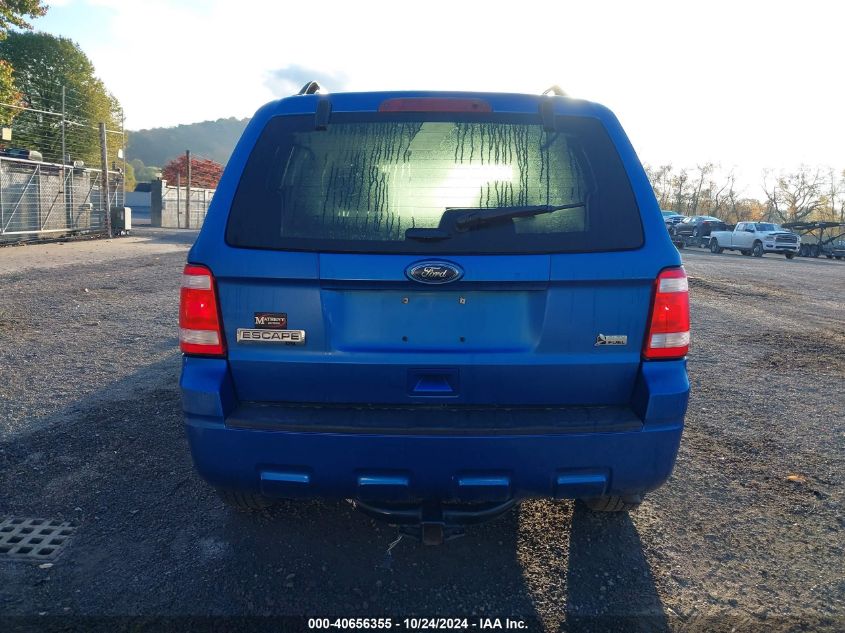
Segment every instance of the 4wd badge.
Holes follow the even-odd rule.
[[[257,312],[254,315],[254,324],[255,328],[268,329],[287,329],[287,313]]]
[[[610,335],[598,334],[596,339],[595,346],[622,346],[627,345],[627,335]]]

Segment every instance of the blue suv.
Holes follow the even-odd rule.
[[[688,282],[643,169],[614,114],[600,105],[563,96],[438,92],[320,94],[312,84],[298,95],[265,105],[252,119],[229,161],[183,274],[180,311],[183,410],[196,470],[231,504],[244,509],[263,508],[277,499],[324,497],[352,499],[361,510],[416,532],[427,542],[439,542],[467,524],[495,517],[526,497],[579,498],[595,511],[625,511],[669,478],[679,446],[689,390],[685,359],[689,343]]]

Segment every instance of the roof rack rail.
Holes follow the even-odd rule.
[[[552,94],[556,96],[564,96],[564,97],[568,96],[566,92],[559,86],[555,84],[551,86],[542,92],[542,95]]]
[[[322,87],[318,82],[314,81],[310,81],[304,85],[296,95],[309,95],[324,91]]]

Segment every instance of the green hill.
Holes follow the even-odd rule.
[[[127,160],[141,160],[146,165],[162,166],[171,160],[183,154],[187,148],[199,158],[208,158],[225,165],[236,143],[249,120],[231,117],[214,121],[206,121],[166,128],[156,128],[127,132]]]

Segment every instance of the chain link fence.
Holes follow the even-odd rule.
[[[19,103],[0,103],[0,244],[9,242],[74,233],[105,234],[111,230],[109,214],[114,207],[123,207],[125,200],[125,134],[122,124],[122,112],[111,117],[111,123],[96,123],[94,116],[81,109],[81,98],[72,91],[61,88],[61,103],[49,104],[40,109]],[[109,199],[105,201],[103,192],[102,169],[107,169]]]

